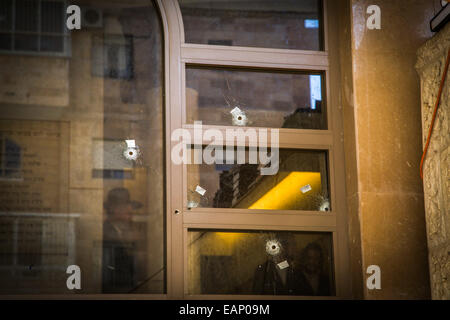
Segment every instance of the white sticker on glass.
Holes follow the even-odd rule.
[[[312,188],[309,184],[304,186],[300,189],[302,193],[306,193],[312,190]]]
[[[197,186],[195,190],[196,192],[203,196],[205,193],[207,191],[203,188],[197,185]]]
[[[288,264],[287,260],[285,260],[281,262],[276,265],[281,269],[279,270],[282,270],[289,267],[289,262]]]

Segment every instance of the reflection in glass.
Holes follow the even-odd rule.
[[[198,0],[179,0],[184,26],[186,43],[234,46],[240,46],[289,49],[312,50],[322,50],[322,33],[321,0],[303,0],[299,1],[287,0],[256,0],[224,1],[216,0],[212,1]]]
[[[39,47],[39,55],[0,54],[0,294],[121,293],[165,293],[164,205],[163,124],[163,89],[162,32],[158,12],[152,2],[138,3],[115,1],[112,7],[110,1],[83,1],[83,3],[102,16],[102,23],[83,25],[83,30],[70,32],[72,54],[70,58],[54,56],[54,52],[62,50],[61,29],[65,16],[64,1],[4,1],[0,5],[0,14],[6,13],[6,20],[0,22],[0,27],[8,29],[12,7],[17,13],[16,30],[33,31],[40,26],[45,35],[25,37],[17,32],[14,37],[15,49],[32,51]],[[81,290],[69,290],[65,284],[69,275],[65,272],[70,265],[78,265],[81,271]],[[36,10],[46,17],[45,21],[27,18]],[[6,46],[6,39],[0,37],[0,47]]]
[[[253,70],[188,66],[186,70],[186,90],[187,124],[202,120],[203,124],[217,125],[259,127],[307,129],[327,129],[326,116],[326,110],[323,97],[323,75],[292,72]]]
[[[328,183],[327,155],[326,151],[280,149],[279,155],[280,160],[278,173],[274,175],[260,175],[261,165],[248,163],[248,151],[246,151],[246,164],[216,164],[212,165],[202,164],[198,165],[192,164],[188,165],[188,207],[229,208],[277,210],[297,210],[330,211]],[[202,195],[195,191],[198,185],[207,191]]]
[[[190,294],[233,294],[274,295],[327,296],[334,295],[334,284],[332,238],[331,233],[311,232],[252,231],[238,232],[232,232],[217,230],[188,230],[188,290]]]

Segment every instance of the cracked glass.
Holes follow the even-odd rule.
[[[201,120],[203,124],[210,125],[302,129],[327,130],[327,115],[325,102],[324,77],[322,73],[312,72],[279,71],[260,69],[242,69],[211,67],[203,67],[191,65],[186,67],[186,105],[187,123],[191,124]]]
[[[239,150],[235,149],[234,163],[226,163],[226,161],[217,161],[213,164],[188,164],[188,182],[187,205],[189,209],[198,207],[213,208],[253,209],[270,210],[299,210],[327,212],[331,210],[328,176],[327,152],[318,150],[308,150],[280,149],[278,169],[274,175],[261,175],[261,169],[270,165],[252,164],[249,160],[249,149],[240,152],[245,152],[245,163],[241,164],[237,163],[238,154]],[[200,193],[195,189],[199,186],[206,191]],[[222,155],[215,159],[225,159]],[[192,157],[196,151],[192,149]]]
[[[200,230],[192,229],[188,231],[188,294],[225,294],[258,295],[313,296],[335,296],[334,283],[332,233],[323,232],[258,231]]]
[[[73,30],[66,36],[71,45],[70,58],[53,55],[61,46],[58,39],[51,39],[51,32],[65,21],[65,1],[2,1],[0,6],[0,48],[9,50],[10,41],[15,40],[15,50],[34,50],[33,54],[19,55],[12,50],[0,53],[0,294],[141,293],[165,294],[165,220],[163,113],[163,35],[158,10],[152,2],[108,1],[83,1],[82,10],[93,19],[83,21],[82,30]],[[35,39],[36,21],[24,18],[39,15],[43,31],[48,37],[40,35],[40,43]],[[77,273],[66,273],[69,266],[78,266],[81,273],[80,288],[68,286],[77,283]],[[16,11],[16,33],[9,32],[13,18]],[[28,38],[21,37],[24,30],[29,31]]]

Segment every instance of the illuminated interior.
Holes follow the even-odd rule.
[[[288,210],[298,208],[300,202],[308,202],[313,201],[314,197],[321,193],[321,176],[320,172],[292,172],[279,183],[250,206],[249,209]],[[300,189],[308,185],[312,188],[310,191],[303,193]]]

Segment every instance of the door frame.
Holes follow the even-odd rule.
[[[315,299],[318,297],[288,297],[244,295],[189,295],[187,291],[187,253],[187,232],[189,228],[240,230],[254,230],[326,231],[332,233],[333,244],[336,296],[322,299],[351,298],[350,274],[344,156],[342,106],[340,102],[339,72],[338,17],[327,13],[337,11],[338,1],[323,0],[323,41],[324,51],[314,51],[279,49],[219,46],[190,44],[184,43],[184,30],[182,16],[177,0],[157,0],[163,24],[165,44],[166,118],[167,214],[167,247],[167,298],[172,299]],[[285,211],[270,212],[263,210],[252,210],[250,215],[249,210],[198,208],[188,210],[186,201],[187,197],[187,165],[174,165],[171,160],[171,149],[179,142],[171,142],[170,136],[173,130],[181,128],[193,131],[193,125],[186,124],[186,94],[185,71],[188,64],[225,66],[254,67],[272,69],[301,70],[311,70],[324,72],[325,77],[328,130],[279,129],[280,137],[280,148],[309,149],[328,150],[330,195],[333,206],[331,212]],[[225,126],[213,126],[203,125],[204,129],[213,128],[224,130]],[[254,218],[256,214],[260,222],[255,225]],[[288,222],[279,224],[280,216]],[[300,132],[302,139],[297,139]]]

